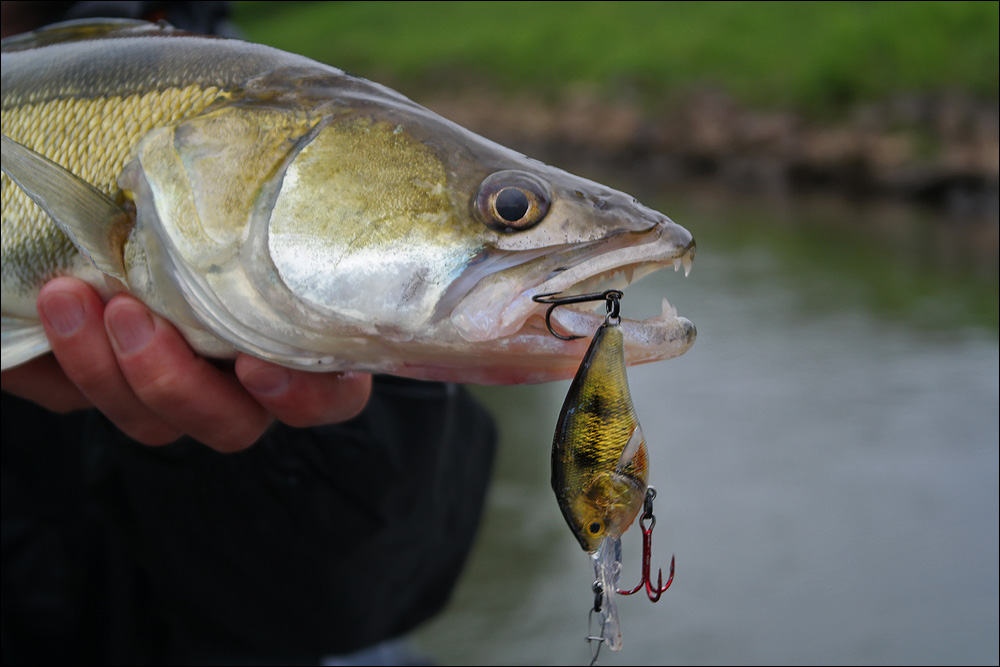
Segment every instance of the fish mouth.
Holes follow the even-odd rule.
[[[625,292],[630,284],[652,273],[671,266],[677,271],[683,268],[685,276],[689,274],[695,254],[695,245],[693,240],[667,258],[645,258],[633,262],[636,247],[623,248],[621,252],[615,251],[607,252],[547,279],[523,292],[511,302],[506,311],[511,314],[527,310],[526,300],[531,299],[534,303],[524,320],[523,329],[529,319],[536,318],[551,307],[543,304],[540,308],[534,298],[546,294],[571,295],[602,292],[613,289]],[[551,310],[551,321],[558,323],[569,335],[589,335],[604,321],[605,315],[599,306],[568,305]],[[620,318],[624,333],[632,332],[634,339],[639,331],[669,325],[680,319],[675,308],[664,297],[659,315],[643,320]]]
[[[550,305],[534,302],[532,297],[555,291],[567,296],[588,293],[600,293],[610,289],[621,290],[625,296],[630,284],[654,272],[673,266],[676,272],[683,268],[685,277],[690,271],[695,251],[693,242],[681,255],[665,260],[650,260],[617,265],[588,276],[579,281],[547,280],[521,293],[508,307],[508,314],[520,310],[527,310],[527,316],[521,317],[522,323],[515,337],[544,335],[555,339],[544,320],[550,309],[549,323],[563,336],[581,337],[585,343],[606,320],[606,312],[602,301],[596,305],[570,304],[551,309]],[[627,362],[635,364],[667,359],[681,355],[693,345],[696,337],[696,328],[688,319],[680,316],[666,298],[661,299],[659,314],[645,319],[619,318],[619,325],[623,333]],[[599,264],[609,264],[616,258],[602,255]],[[570,341],[562,341],[568,352],[577,353]],[[523,301],[532,299],[532,305],[528,309]],[[579,265],[582,271],[592,267],[588,264]]]
[[[656,271],[671,267],[688,275],[695,255],[696,246],[690,232],[668,219],[640,232],[624,231],[587,243],[548,249],[544,255],[527,257],[524,263],[498,272],[472,290],[471,299],[452,314],[452,322],[457,324],[466,340],[492,344],[505,352],[509,363],[516,363],[514,357],[529,356],[534,369],[547,377],[571,376],[593,334],[605,321],[604,305],[564,305],[552,310],[550,320],[556,331],[565,336],[580,336],[579,340],[560,340],[548,330],[544,317],[551,305],[534,301],[532,297],[553,293],[567,296],[613,289],[625,291],[630,284]],[[668,359],[681,355],[693,345],[696,337],[696,327],[663,298],[659,314],[643,320],[619,318],[629,365]],[[488,309],[467,305],[487,300],[493,305]],[[474,321],[481,326],[461,328]]]

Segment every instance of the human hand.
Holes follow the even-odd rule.
[[[186,434],[221,452],[241,451],[255,442],[274,419],[299,428],[341,421],[359,414],[371,392],[371,375],[358,373],[313,373],[285,368],[247,355],[237,358],[234,371],[223,370],[195,353],[171,323],[152,312],[130,294],[115,295],[106,305],[88,284],[73,278],[56,278],[45,285],[38,296],[38,307],[53,353],[2,373],[2,389],[58,412],[95,406],[131,438],[148,445],[164,445]]]

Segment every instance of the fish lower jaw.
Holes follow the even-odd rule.
[[[544,310],[532,313],[516,333],[496,340],[498,351],[508,358],[511,365],[516,365],[518,359],[531,357],[535,370],[554,375],[538,382],[572,377],[594,334],[606,321],[606,314],[566,306],[553,309],[550,319],[553,329],[563,336],[576,336],[574,340],[560,340],[549,331],[545,321]],[[623,336],[627,363],[631,365],[669,359],[681,355],[692,346],[696,338],[696,329],[688,319],[678,316],[676,309],[664,298],[661,303],[661,314],[642,320],[622,318],[618,320]]]
[[[571,379],[576,373],[594,334],[605,321],[604,315],[562,307],[553,312],[551,320],[554,328],[561,333],[582,336],[576,340],[559,340],[549,332],[545,324],[544,311],[532,313],[516,333],[488,341],[454,341],[447,350],[421,359],[404,362],[390,369],[393,374],[421,379],[489,385],[532,384]],[[695,327],[686,318],[678,317],[672,306],[663,300],[660,315],[644,320],[621,319],[619,324],[623,334],[627,364],[632,365],[668,359],[681,355],[691,347],[696,337]]]
[[[619,322],[623,333],[628,363],[632,364],[671,358],[684,353],[694,342],[697,330],[690,321],[678,315],[676,308],[663,297],[659,314],[642,320],[620,317]],[[624,292],[632,282],[671,264],[677,272],[683,267],[686,277],[691,267],[692,253],[687,254],[666,261],[646,262],[617,267],[592,276],[561,291],[565,295],[599,293],[614,289]],[[572,304],[551,309],[550,321],[562,335],[590,338],[606,320],[605,302],[599,299],[595,305]],[[535,304],[520,331],[540,331],[545,335],[551,336],[544,324],[544,314],[550,306],[543,304]],[[527,292],[533,295],[553,291],[550,287],[539,286]]]
[[[678,315],[676,309],[663,297],[660,314],[643,320],[620,318],[619,325],[623,333],[627,362],[633,364],[673,358],[686,352],[693,344],[696,337],[696,329],[690,321]],[[566,307],[553,309],[550,320],[561,334],[590,338],[606,320],[606,316],[602,313]]]

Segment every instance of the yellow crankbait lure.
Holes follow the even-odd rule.
[[[545,318],[551,334],[563,339],[569,339],[552,329],[550,317],[552,310],[559,305],[598,300],[606,300],[608,317],[595,334],[572,383],[559,415],[552,446],[552,486],[565,519],[584,550],[592,557],[595,569],[595,604],[592,612],[598,612],[601,619],[599,635],[587,639],[607,643],[611,650],[619,650],[622,644],[620,626],[614,592],[632,594],[644,587],[654,603],[673,581],[673,566],[666,586],[662,586],[662,572],[655,588],[648,580],[652,529],[655,522],[651,509],[655,491],[648,486],[648,454],[645,440],[630,394],[627,380],[623,337],[619,327],[619,303],[622,293],[616,289],[601,293],[564,297],[541,295],[534,297],[537,302],[552,304]],[[629,528],[643,507],[643,578],[634,590],[618,591],[617,587],[621,566],[620,536]]]
[[[585,551],[592,554],[596,552],[604,538],[620,536],[633,522],[642,506],[648,482],[647,446],[630,395],[626,376],[623,338],[617,323],[605,323],[599,327],[573,381],[559,416],[552,447],[552,485],[564,517]]]

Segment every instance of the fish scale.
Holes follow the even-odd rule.
[[[112,196],[119,190],[116,180],[137,140],[154,127],[166,122],[174,122],[197,114],[219,97],[220,89],[214,86],[191,85],[185,87],[125,96],[112,95],[82,99],[61,97],[58,91],[51,91],[54,98],[21,105],[3,105],[2,130],[4,135],[45,156]],[[10,308],[15,315],[30,316],[34,308],[34,293],[46,280],[72,272],[77,253],[71,241],[57,228],[48,215],[4,174],[2,178],[2,248],[4,289],[22,303],[22,308]],[[41,272],[37,264],[15,261],[20,256],[38,257],[45,267]]]

